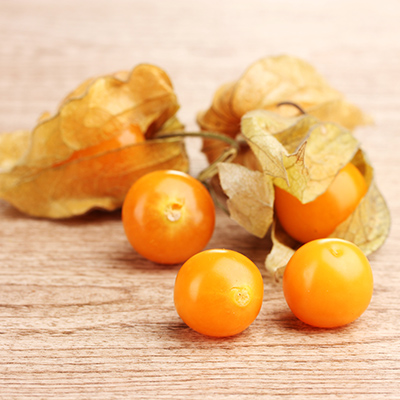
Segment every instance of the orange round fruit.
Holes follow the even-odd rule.
[[[360,172],[353,164],[349,163],[339,172],[326,191],[314,200],[303,205],[296,197],[279,187],[275,187],[275,210],[280,223],[286,232],[292,237],[301,243],[305,243],[312,240],[327,237],[333,232],[338,225],[349,217],[356,208],[367,191],[367,185],[363,176]]]

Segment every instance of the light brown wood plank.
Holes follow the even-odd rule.
[[[166,70],[172,79],[181,104],[179,116],[189,129],[196,129],[195,119],[197,112],[208,107],[214,92],[220,84],[238,78],[248,65],[266,55],[287,53],[307,59],[337,88],[374,117],[375,125],[357,129],[356,134],[375,167],[378,185],[387,200],[392,216],[391,234],[382,248],[370,257],[375,279],[375,291],[371,305],[362,317],[351,325],[335,330],[315,330],[297,321],[287,308],[280,285],[269,276],[262,265],[270,242],[251,236],[222,213],[218,211],[216,231],[208,247],[232,248],[250,257],[261,269],[265,284],[265,298],[260,315],[247,331],[235,337],[224,339],[207,338],[187,328],[176,314],[173,303],[173,285],[179,266],[168,267],[152,264],[136,254],[126,240],[118,211],[111,213],[94,212],[71,220],[51,221],[26,217],[0,200],[0,399],[255,399],[398,399],[400,395],[400,273],[398,262],[400,243],[400,180],[399,175],[400,119],[400,4],[397,0],[377,1],[341,0],[333,2],[303,1],[183,1],[132,0],[98,1],[2,0],[0,5],[0,132],[31,128],[43,110],[54,111],[63,97],[87,77],[128,69],[141,62],[155,63]],[[193,175],[206,165],[198,140],[190,140],[189,145]]]

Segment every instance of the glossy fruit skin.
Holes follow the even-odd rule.
[[[201,252],[193,256],[182,266],[177,275],[175,284],[174,295],[175,306],[179,315],[186,324],[194,330],[202,334],[215,337],[225,337],[235,335],[246,329],[258,315],[262,305],[264,289],[261,273],[251,260],[239,253],[231,250],[213,249]]]
[[[368,259],[356,244],[343,240],[342,239],[320,239],[306,243],[295,252],[286,267],[283,278],[283,292],[288,305],[297,318],[305,323],[316,327],[327,328],[333,328],[349,324],[363,314],[370,303],[373,291],[373,275]]]
[[[275,210],[280,223],[286,232],[292,237],[301,243],[305,243],[312,240],[327,237],[331,234],[340,223],[347,219],[356,208],[367,191],[367,185],[364,178],[360,172],[353,164],[349,163],[342,169],[328,188],[324,193],[311,202],[303,204],[295,197],[281,188],[275,187]]]
[[[184,262],[190,257],[203,249],[207,244],[212,236],[215,224],[215,209],[213,201],[208,191],[198,180],[183,172],[168,170],[160,170],[146,174],[133,184],[124,201],[122,212],[123,224],[127,238],[135,250],[145,258],[160,264],[174,264]]]

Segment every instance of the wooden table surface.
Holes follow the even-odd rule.
[[[400,274],[399,259],[400,237],[400,180],[399,176],[400,120],[400,2],[396,0],[280,1],[259,0],[229,1],[84,0],[1,0],[0,5],[0,131],[30,129],[44,110],[54,111],[62,98],[86,78],[129,68],[144,61],[158,65],[170,75],[181,104],[179,116],[189,129],[196,129],[195,113],[208,107],[214,92],[221,83],[237,79],[247,66],[265,55],[289,54],[303,58],[313,64],[330,83],[375,119],[375,125],[356,129],[355,134],[361,141],[375,168],[378,185],[387,200],[392,216],[391,233],[384,245],[370,257],[375,279],[375,291],[370,307],[358,321],[341,329],[323,330],[310,328],[296,320],[285,303],[281,286],[268,275],[263,266],[268,240],[254,238],[222,213],[218,213],[216,230],[208,247],[232,248],[250,257],[261,269],[265,284],[265,297],[259,317],[245,332],[232,338],[214,339],[202,336],[186,327],[175,312],[173,301],[174,280],[180,266],[164,267],[144,260],[133,251],[124,235],[119,212],[95,212],[71,220],[52,221],[27,217],[0,200],[0,399],[252,399],[256,398],[321,399],[400,399]],[[206,164],[195,139],[188,142],[193,174]]]

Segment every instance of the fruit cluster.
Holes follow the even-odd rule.
[[[263,279],[259,270],[251,260],[236,251],[223,249],[203,250],[211,238],[215,223],[214,203],[208,191],[198,180],[185,173],[171,170],[160,170],[144,175],[130,189],[123,204],[122,219],[127,238],[137,252],[151,261],[164,264],[183,263],[176,277],[174,296],[176,310],[184,322],[193,329],[205,335],[221,337],[234,335],[243,331],[255,320],[261,309],[264,291]],[[280,218],[289,214],[287,220],[289,232],[305,228],[307,235],[298,238],[308,242],[296,251],[286,267],[283,279],[283,289],[286,300],[293,313],[302,321],[313,326],[331,328],[345,325],[355,320],[366,310],[372,297],[373,279],[370,265],[364,253],[353,243],[340,239],[322,239],[327,232],[318,228],[324,221],[331,224],[333,217],[329,219],[323,213],[335,216],[337,223],[355,208],[365,192],[365,183],[355,166],[347,166],[332,184],[329,193],[307,205],[298,204],[292,205],[293,200],[282,193],[278,196]],[[308,212],[306,224],[299,222],[299,217]],[[351,194],[346,197],[344,189]],[[305,213],[302,207],[308,207]]]

